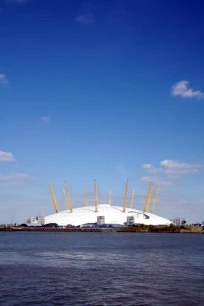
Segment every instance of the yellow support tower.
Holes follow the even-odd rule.
[[[149,205],[151,199],[152,191],[152,182],[150,182],[150,185],[147,196],[144,208],[144,213],[148,211]]]
[[[133,208],[134,198],[134,192],[135,192],[133,188],[132,195],[130,206],[131,210]]]
[[[62,190],[63,192],[65,205],[65,209],[66,207],[66,193],[65,189]]]
[[[127,180],[126,183],[126,187],[124,199],[123,212],[126,212],[127,201],[128,193],[128,188],[129,180]]]
[[[68,196],[67,198],[68,194],[67,185],[67,181],[65,181],[66,185],[66,188],[64,189],[63,190],[64,197],[65,207],[67,211],[69,209]]]
[[[70,197],[68,185],[68,181],[66,179],[65,181],[65,189],[66,203],[66,209],[69,210],[69,204],[71,208],[71,206],[70,201],[71,203]]]
[[[98,198],[97,183],[95,178],[94,180],[94,191],[95,205],[95,212],[98,212]]]
[[[108,194],[108,204],[111,205],[111,189]]]
[[[72,203],[71,199],[70,192],[68,185],[68,181],[66,179],[65,184],[66,182],[66,187],[67,201],[67,207],[71,208],[70,209],[70,211],[71,213],[73,209],[72,208]]]
[[[49,183],[50,192],[51,192],[52,199],[56,213],[60,212],[59,211],[56,199],[52,186],[52,185],[53,184]]]
[[[86,191],[84,191],[84,196],[85,206],[88,207],[88,200]]]
[[[154,213],[155,206],[158,196],[160,188],[160,184],[158,184],[158,186],[154,200],[153,204],[152,205],[151,213]]]

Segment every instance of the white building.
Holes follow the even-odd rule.
[[[44,225],[45,222],[44,217],[40,216],[35,216],[37,217],[32,217],[26,218],[26,224],[29,226],[40,226]]]
[[[45,217],[44,220],[44,224],[55,223],[61,226],[71,225],[76,226],[81,226],[87,224],[92,224],[96,223],[101,224],[123,225],[132,224],[158,225],[169,225],[172,223],[171,221],[151,213],[141,211],[129,208],[126,208],[126,212],[123,212],[123,207],[119,206],[112,206],[108,204],[98,204],[98,212],[95,211],[95,206],[79,207],[81,208],[74,208],[72,212],[69,210],[62,211]]]

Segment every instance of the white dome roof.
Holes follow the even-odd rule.
[[[123,214],[123,207],[117,206],[112,206],[108,204],[99,204],[98,207],[99,212],[95,212],[95,206],[82,207],[78,208],[74,208],[72,212],[69,210],[62,211],[45,217],[45,224],[52,223],[56,223],[61,226],[65,226],[69,224],[75,226],[91,223],[97,223],[97,216],[104,216],[106,224],[117,224],[122,225],[126,224],[128,216],[134,216],[135,223],[138,223],[148,225],[167,225],[171,224],[171,221],[153,214],[149,213],[145,213],[141,211],[129,208],[126,208],[126,212]]]

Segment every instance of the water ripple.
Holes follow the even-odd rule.
[[[204,235],[162,235],[98,233],[0,233],[0,305],[82,305],[86,306],[102,305],[106,306],[113,305],[185,305],[195,306],[204,305],[204,292],[203,288],[204,278],[204,258],[203,254],[204,244]]]

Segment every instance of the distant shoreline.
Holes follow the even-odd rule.
[[[201,226],[194,226],[187,228],[181,228],[177,226],[166,227],[162,226],[147,226],[145,227],[137,227],[115,228],[51,228],[41,227],[43,228],[38,227],[34,228],[24,227],[0,227],[0,232],[93,232],[103,232],[108,233],[112,232],[123,233],[157,233],[188,234],[204,234],[204,228]]]

